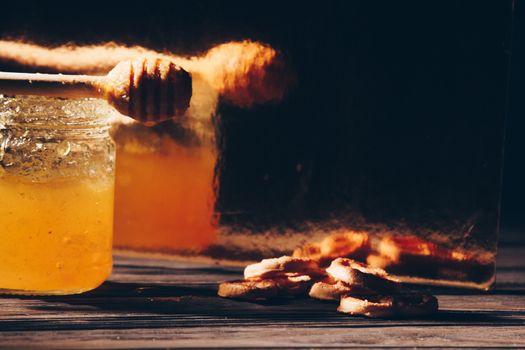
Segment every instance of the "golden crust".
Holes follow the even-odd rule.
[[[255,278],[253,277],[264,278],[286,276],[286,274],[290,274],[305,275],[315,277],[323,276],[326,274],[324,270],[319,267],[317,262],[311,259],[286,256],[279,257],[281,258],[263,259],[261,262],[249,265],[244,269],[244,278]]]
[[[364,297],[349,296],[345,296],[341,298],[340,304],[337,310],[340,312],[375,318],[419,317],[435,313],[438,309],[438,304],[437,300],[434,296],[420,293],[402,293],[404,294],[386,295],[376,295]]]
[[[438,256],[438,250],[435,244],[425,241],[418,237],[410,235],[404,236],[399,235],[397,236],[387,236],[383,238],[379,244],[378,249],[381,256],[389,258],[394,263],[398,263],[405,254],[421,256]]]
[[[349,231],[347,232],[334,233],[324,238],[320,244],[320,252],[322,257],[325,258],[334,259],[340,257],[351,257],[354,259],[364,260],[364,259],[370,251],[370,245],[368,233],[362,232]]]
[[[336,280],[330,277],[328,277],[323,280],[319,282],[314,283],[311,288],[309,292],[309,296],[316,299],[325,300],[335,300],[339,301],[342,296],[349,295],[365,295],[373,293],[373,292],[366,288],[358,286],[351,286],[341,281]]]
[[[378,268],[374,268],[350,259],[344,258],[339,258],[334,260],[326,270],[327,273],[333,278],[352,286],[359,286],[383,292],[395,292],[399,290],[400,284],[389,276],[384,270]]]
[[[322,259],[321,250],[321,245],[318,243],[307,243],[300,247],[295,249],[292,254],[292,257],[303,258],[307,258],[311,259],[315,261],[319,261]]]
[[[393,261],[389,258],[388,257],[376,254],[371,254],[367,257],[366,261],[368,265],[374,268],[378,268],[385,269],[392,265]]]
[[[371,250],[368,233],[364,232],[346,231],[332,234],[325,237],[320,243],[316,242],[305,243],[303,246],[295,249],[292,255],[294,257],[298,257],[309,258],[318,262],[320,266],[327,266],[334,259],[340,257],[347,257],[358,260],[364,261]]]
[[[218,294],[220,297],[254,300],[290,296],[305,295],[309,289],[311,282],[311,278],[308,276],[294,276],[292,277],[288,277],[264,279],[250,279],[224,282],[219,285]]]

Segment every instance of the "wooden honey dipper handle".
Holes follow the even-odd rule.
[[[121,62],[105,76],[18,73],[0,72],[0,94],[19,95],[37,95],[70,98],[85,98],[89,97],[104,98],[121,113],[143,122],[157,122],[175,117],[184,113],[189,106],[192,93],[192,85],[191,76],[187,72],[170,61],[159,59],[144,58],[136,60]]]
[[[102,91],[96,87],[104,77],[81,75],[41,74],[2,72],[0,72],[0,91],[2,94],[15,95],[40,95],[52,97],[74,98],[103,97]]]

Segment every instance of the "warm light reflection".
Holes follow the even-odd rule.
[[[225,101],[241,107],[249,107],[256,104],[278,101],[282,99],[294,80],[293,75],[284,63],[283,57],[274,49],[266,44],[250,41],[237,41],[220,44],[213,47],[202,55],[190,57],[178,55],[168,52],[158,52],[138,46],[126,46],[110,43],[83,46],[70,44],[56,47],[48,47],[16,41],[0,40],[0,61],[24,66],[34,70],[42,70],[65,73],[82,74],[106,74],[120,61],[132,59],[142,56],[148,57],[152,56],[169,59],[191,73],[199,74]]]

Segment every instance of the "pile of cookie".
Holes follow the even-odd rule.
[[[385,234],[372,246],[367,232],[347,230],[328,235],[318,242],[309,242],[294,250],[292,256],[309,258],[318,262],[320,266],[328,266],[336,257],[347,257],[358,261],[365,262],[370,266],[382,268],[392,274],[431,279],[484,282],[494,274],[494,257],[491,252],[477,251],[466,251],[462,248],[441,246],[417,236],[413,235]]]
[[[370,317],[392,318],[397,317],[413,317],[426,315],[436,312],[438,308],[437,299],[432,295],[408,290],[398,281],[390,276],[382,268],[375,268],[348,258],[334,258],[326,269],[321,267],[318,260],[306,257],[283,256],[279,258],[265,259],[258,263],[250,265],[245,268],[243,280],[220,283],[218,295],[222,297],[255,300],[289,297],[309,296],[316,299],[332,301],[339,301],[338,311],[345,313]]]
[[[293,257],[300,257],[309,258],[318,262],[320,266],[328,266],[331,261],[339,257],[349,257],[355,260],[361,261],[365,261],[372,251],[368,233],[357,231],[344,231],[330,234],[325,237],[319,242],[310,242],[294,250],[292,254]]]

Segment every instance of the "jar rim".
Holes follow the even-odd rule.
[[[0,95],[0,125],[9,126],[16,126],[30,128],[68,129],[89,128],[109,128],[111,118],[113,118],[117,112],[112,109],[105,101],[93,98],[73,99],[37,96],[12,96]]]

